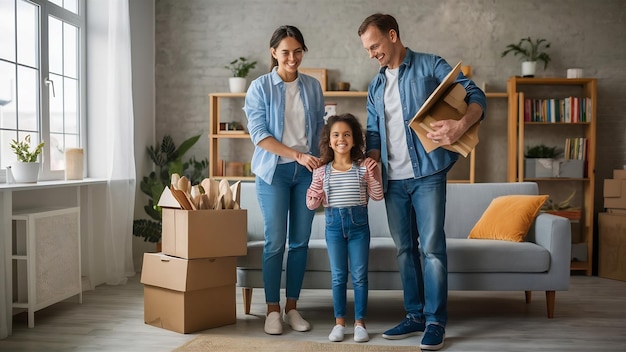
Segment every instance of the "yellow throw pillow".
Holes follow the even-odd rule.
[[[470,232],[468,238],[473,239],[488,239],[505,240],[517,242],[522,242],[540,209],[549,196],[547,195],[507,195],[494,198],[479,220]]]

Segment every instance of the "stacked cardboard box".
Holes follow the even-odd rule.
[[[144,285],[144,320],[147,324],[182,333],[188,333],[236,323],[235,287],[236,283],[236,257],[247,255],[247,211],[243,209],[199,210],[182,210],[176,202],[167,202],[173,198],[163,195],[159,204],[162,208],[162,253],[145,253],[141,281]]]
[[[614,170],[612,179],[604,179],[604,205],[606,212],[600,213],[598,218],[599,230],[599,260],[598,275],[601,277],[626,281],[626,170]]]

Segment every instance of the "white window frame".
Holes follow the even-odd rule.
[[[39,140],[48,142],[50,134],[50,102],[49,95],[52,88],[45,83],[49,76],[48,43],[48,17],[53,16],[78,28],[79,45],[78,52],[78,88],[79,96],[78,100],[79,130],[79,144],[81,148],[86,148],[87,144],[86,93],[87,82],[86,65],[86,0],[78,0],[78,15],[46,0],[26,0],[39,7],[39,58],[39,88],[38,94],[39,110]],[[64,178],[64,170],[51,170],[50,157],[50,143],[46,143],[42,155],[42,168],[39,176],[39,180],[56,180]],[[0,178],[6,183],[6,169],[0,169]],[[17,1],[15,7],[17,8]]]

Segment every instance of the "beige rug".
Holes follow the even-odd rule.
[[[340,343],[321,343],[317,342],[289,340],[279,337],[256,338],[236,337],[227,335],[205,334],[197,337],[174,350],[174,352],[203,352],[207,351],[214,352],[248,351],[259,352],[315,352],[319,351],[326,352],[407,352],[421,351],[417,346],[412,347],[408,346],[378,346],[367,343],[362,343],[356,344],[351,341],[347,341]]]

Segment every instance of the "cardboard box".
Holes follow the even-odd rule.
[[[622,180],[626,179],[626,169],[614,169],[613,174],[613,179]]]
[[[603,192],[604,196],[604,207],[611,209],[626,209],[626,179],[604,179],[604,188]]]
[[[237,256],[245,256],[247,252],[247,209],[197,210],[183,210],[168,188],[166,186],[157,204],[162,207],[162,250],[164,254],[187,259],[207,258]]]
[[[216,327],[233,324],[236,322],[236,257],[195,259],[189,260],[169,256],[158,253],[145,253],[141,277],[141,281],[144,285],[144,323],[180,333],[189,333]]]
[[[466,157],[474,148],[479,143],[478,134],[479,123],[474,124],[459,140],[450,145],[442,145],[434,142],[425,136],[432,131],[430,123],[441,120],[452,119],[458,120],[463,117],[467,109],[467,105],[465,99],[467,93],[462,85],[454,82],[458,76],[461,69],[461,62],[459,62],[435,90],[428,98],[410,122],[409,125],[416,133],[426,151],[430,152],[436,148],[441,147],[458,153]]]
[[[626,281],[626,216],[622,214],[604,213],[598,213],[599,232],[598,267],[598,276],[605,278]]]
[[[245,256],[247,252],[247,210],[243,209],[211,210],[187,210],[168,208],[162,208],[162,250],[164,254],[187,259],[239,256]]]

